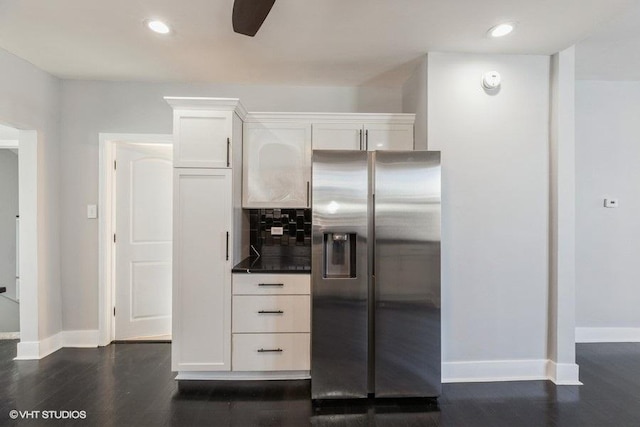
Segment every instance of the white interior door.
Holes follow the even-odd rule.
[[[115,247],[115,340],[142,339],[170,339],[171,329],[172,240],[172,147],[167,144],[116,144],[116,166]]]

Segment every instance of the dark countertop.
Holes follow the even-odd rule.
[[[311,274],[311,261],[309,257],[264,257],[248,257],[233,267],[232,272],[235,273],[276,273],[299,274]]]

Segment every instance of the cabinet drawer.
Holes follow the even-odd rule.
[[[232,370],[237,371],[265,371],[310,370],[310,334],[304,333],[288,333],[284,334],[233,334]]]
[[[234,333],[287,332],[310,332],[310,297],[306,295],[298,295],[296,296],[233,296],[233,318],[232,325]]]
[[[304,274],[233,274],[233,295],[310,295],[310,275]]]

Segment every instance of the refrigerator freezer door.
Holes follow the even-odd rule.
[[[377,152],[375,158],[374,177],[375,193],[374,217],[375,229],[374,268],[375,302],[375,397],[434,397],[440,395],[441,387],[440,310],[440,214],[441,198],[440,175],[440,152]]]
[[[321,151],[315,150],[313,154],[312,183],[313,234],[312,239],[312,343],[311,386],[313,399],[358,398],[367,397],[368,337],[367,299],[368,295],[367,231],[368,171],[367,153],[358,151]]]

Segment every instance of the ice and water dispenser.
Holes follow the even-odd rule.
[[[324,256],[323,277],[328,279],[335,278],[356,278],[356,233],[324,233],[324,239],[323,243],[324,251]]]

